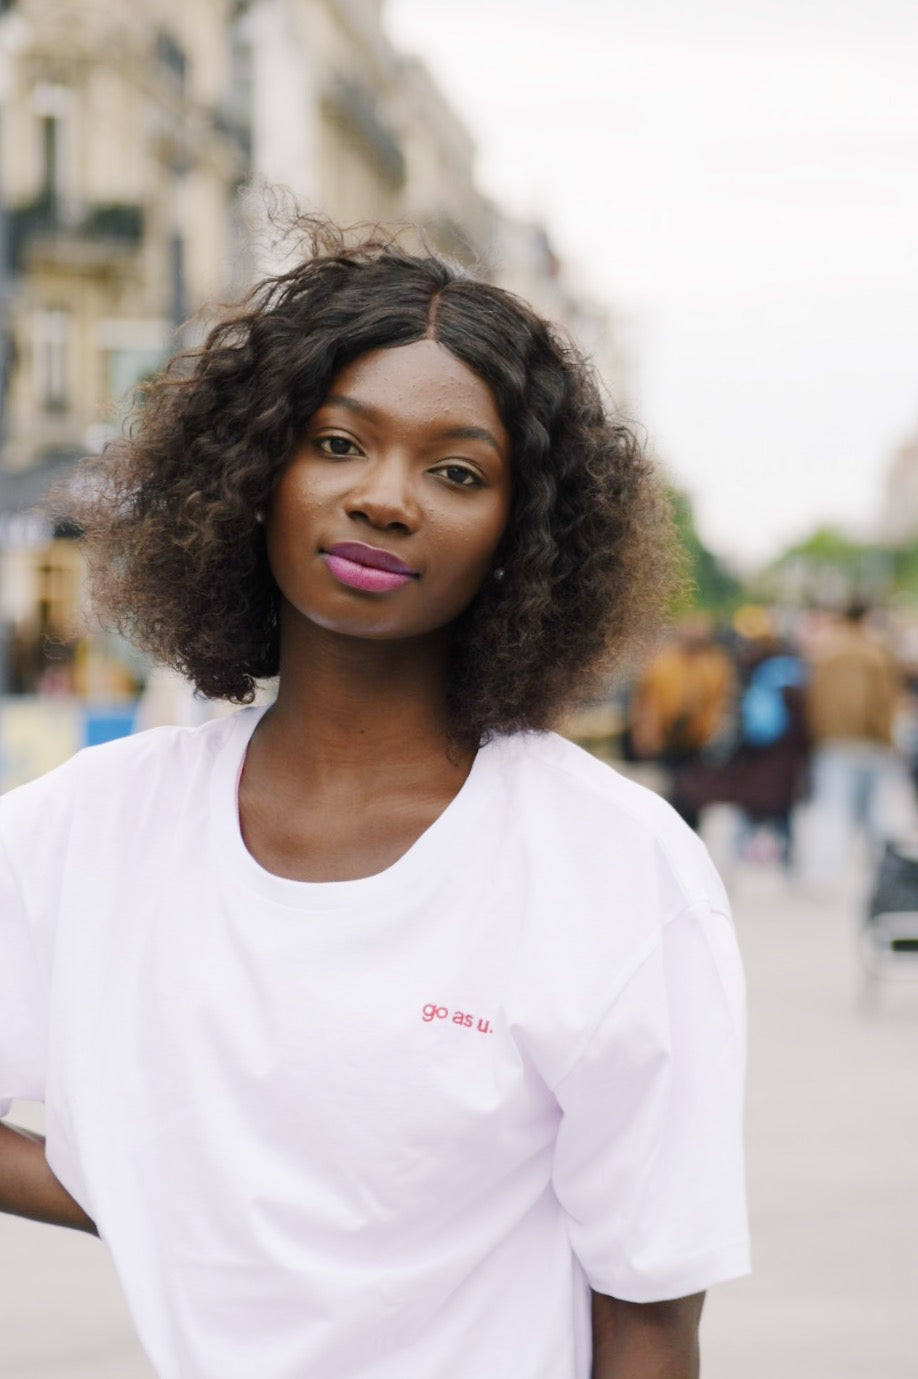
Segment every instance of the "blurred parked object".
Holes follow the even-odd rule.
[[[907,972],[913,977],[918,977],[918,844],[898,844],[887,842],[875,874],[862,929],[862,955],[868,982],[867,990],[875,997],[878,993],[876,984],[887,975],[898,975],[897,968]]]

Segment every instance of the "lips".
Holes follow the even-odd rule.
[[[408,584],[417,577],[416,572],[403,562],[388,552],[360,543],[339,543],[319,552],[328,571],[339,584],[370,594],[382,594],[391,592]]]
[[[408,577],[414,576],[416,572],[409,566],[387,551],[359,542],[346,542],[333,545],[324,549],[323,554],[345,560],[358,565]]]

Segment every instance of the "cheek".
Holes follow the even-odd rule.
[[[268,513],[265,525],[265,544],[268,566],[278,585],[283,591],[290,580],[301,577],[308,564],[310,545],[306,516],[286,505],[281,509],[276,508]]]
[[[468,566],[486,567],[491,560],[500,542],[507,524],[508,508],[501,494],[493,493],[488,504],[483,504],[472,513],[464,514],[458,521],[442,523],[441,536],[453,546],[457,553],[461,551]]]
[[[505,528],[504,513],[500,511],[489,515],[486,520],[476,522],[470,528],[463,525],[462,529],[451,532],[448,539],[444,533],[441,550],[446,558],[445,571],[446,577],[460,591],[463,602],[469,602],[487,579],[494,563],[495,554]]]
[[[265,530],[269,559],[274,551],[279,552],[283,549],[301,551],[311,541],[316,519],[322,507],[322,495],[315,484],[304,482],[303,477],[294,470],[288,470],[279,480],[267,509]]]
[[[505,502],[499,502],[488,515],[488,519],[478,530],[478,565],[483,575],[492,567],[496,553],[504,535],[508,521],[508,508]]]

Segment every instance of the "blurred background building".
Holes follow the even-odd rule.
[[[34,505],[51,482],[66,481],[77,458],[99,448],[119,427],[130,390],[177,346],[188,311],[227,289],[238,269],[236,191],[248,172],[247,134],[233,119],[232,6],[223,0],[130,4],[112,0],[26,0],[4,5],[0,25],[0,212],[4,253],[0,289],[3,350],[0,485],[0,612],[4,627],[3,680],[8,691],[51,689],[116,699],[136,690],[136,669],[128,658],[74,637],[81,569],[78,546],[33,513]]]
[[[606,310],[573,291],[542,227],[510,220],[476,188],[473,140],[423,64],[398,52],[383,31],[378,0],[60,0],[8,0],[0,5],[0,691],[21,719],[27,698],[53,696],[59,721],[64,700],[77,700],[105,722],[93,732],[122,731],[147,669],[120,641],[79,631],[83,567],[73,531],[52,530],[36,505],[50,484],[67,483],[80,456],[96,451],[123,426],[134,389],[179,347],[195,344],[202,328],[195,315],[209,302],[232,299],[282,262],[284,247],[274,223],[294,206],[323,211],[340,223],[419,227],[433,247],[524,295],[566,327],[596,361],[612,393],[625,393],[625,363]]]
[[[880,521],[880,533],[884,540],[894,546],[906,544],[918,537],[918,432],[903,440],[894,452],[887,470],[883,506]]]
[[[135,389],[177,349],[199,341],[208,305],[237,298],[260,277],[284,266],[284,220],[294,208],[324,212],[343,225],[380,223],[418,238],[522,296],[563,327],[594,361],[611,397],[633,419],[637,362],[628,347],[628,322],[594,297],[558,255],[543,224],[509,215],[479,189],[474,140],[426,67],[388,38],[380,0],[0,0],[0,789],[64,757],[79,744],[130,729],[151,669],[121,640],[82,629],[83,567],[75,531],[50,527],[38,504],[49,485],[70,483],[79,457],[97,450],[123,427]],[[748,605],[841,608],[852,599],[895,605],[908,627],[918,594],[918,441],[907,435],[889,463],[886,491],[856,533],[819,528],[760,569],[738,575],[706,547],[696,528],[690,495],[672,492],[691,583],[690,603],[724,623]]]

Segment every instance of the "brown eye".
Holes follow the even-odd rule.
[[[469,488],[481,486],[481,481],[478,475],[472,470],[463,465],[455,464],[449,464],[440,467],[436,472],[443,476],[452,484],[456,486]]]
[[[346,457],[350,455],[360,453],[353,441],[346,437],[333,435],[318,438],[316,443],[318,448],[322,453],[338,457]]]

